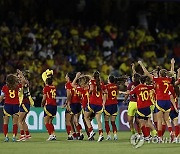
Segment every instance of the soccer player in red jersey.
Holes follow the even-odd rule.
[[[148,118],[149,118],[151,114],[151,110],[150,107],[152,104],[150,96],[150,90],[153,89],[153,86],[149,86],[145,84],[146,78],[146,76],[142,76],[140,79],[140,84],[137,86],[131,91],[130,90],[130,94],[135,94],[137,97],[137,106],[138,110],[137,111],[138,117],[140,121],[142,131],[146,140],[149,140],[150,134],[150,130],[145,127],[148,125]]]
[[[158,120],[158,136],[161,142],[162,138],[162,119],[164,119],[167,125],[171,136],[172,136],[173,132],[172,131],[172,126],[169,119],[169,114],[171,109],[171,105],[170,96],[171,94],[169,90],[169,87],[172,80],[173,79],[169,78],[166,76],[167,74],[165,69],[161,69],[159,72],[159,76],[161,77],[153,77],[147,70],[144,66],[142,62],[140,61],[138,61],[138,62],[142,68],[145,74],[151,78],[155,83],[155,87],[157,102],[156,106],[158,110],[157,116]],[[174,107],[175,107],[175,110],[177,110],[176,106],[174,102],[172,102]]]
[[[95,132],[93,130],[90,120],[90,115],[93,113],[95,113],[95,117],[97,121],[98,124],[99,134],[98,142],[102,141],[104,139],[103,134],[103,132],[101,120],[101,115],[103,111],[103,94],[105,90],[104,84],[101,81],[100,77],[100,73],[97,71],[93,73],[93,78],[94,79],[90,80],[89,87],[90,85],[89,92],[89,99],[90,99],[87,109],[86,107],[85,116],[86,124],[87,124],[90,135],[88,139],[91,140],[95,134]]]
[[[53,84],[53,75],[51,74],[49,75],[48,75],[45,81],[46,81],[45,88],[44,86],[43,93],[42,106],[43,108],[44,106],[44,123],[47,130],[49,134],[49,139],[48,137],[47,141],[56,140],[56,137],[54,133],[54,126],[52,122],[54,117],[56,116],[57,111],[56,94],[56,88]]]
[[[17,126],[18,121],[19,103],[19,98],[18,94],[20,90],[21,86],[22,85],[19,85],[17,76],[12,74],[8,74],[6,80],[6,85],[3,86],[1,91],[0,102],[4,99],[5,99],[5,102],[3,110],[4,114],[3,120],[4,118],[3,130],[5,137],[4,141],[7,142],[9,141],[8,134],[8,125],[10,116],[14,117],[13,118],[13,137],[12,139],[14,143],[16,141],[16,137],[18,129],[18,124]]]
[[[66,128],[68,136],[68,140],[72,140],[73,138],[71,132],[72,134],[73,128],[74,123],[76,128],[77,133],[77,137],[80,141],[81,140],[85,137],[84,136],[81,132],[82,128],[80,124],[79,123],[79,118],[81,111],[81,101],[80,94],[72,85],[72,83],[76,75],[73,73],[68,73],[66,76],[66,80],[67,82],[65,86],[67,93],[67,98],[66,105],[67,103],[66,116]]]
[[[111,123],[113,131],[114,136],[114,140],[117,140],[118,139],[117,134],[117,128],[115,123],[116,117],[118,113],[118,107],[117,109],[118,100],[117,102],[118,86],[116,84],[116,78],[114,76],[110,75],[108,79],[108,84],[105,86],[107,91],[106,97],[106,101],[104,105],[105,121],[105,127],[107,135],[107,139],[105,140],[111,140],[110,128],[109,124],[109,120],[111,120]]]
[[[25,78],[23,79],[26,80],[26,84],[23,86],[21,91],[19,95],[19,102],[20,100],[19,105],[20,103],[19,112],[19,116],[18,121],[20,129],[20,133],[21,135],[18,141],[25,141],[27,139],[31,138],[31,136],[29,132],[27,124],[25,120],[30,110],[30,105],[33,106],[34,104],[34,102],[30,94],[29,88],[29,84],[27,78],[27,73],[23,73],[19,70],[17,70],[17,75],[21,82],[21,78]]]
[[[76,87],[76,90],[80,92],[81,97],[82,109],[82,117],[86,132],[89,138],[89,136],[90,135],[88,129],[84,116],[85,110],[88,104],[89,100],[89,82],[92,77],[88,75],[81,75],[81,74],[79,71],[76,75],[75,79],[73,80],[72,85],[75,89]],[[95,114],[92,113],[90,117],[90,122],[95,116]],[[78,86],[76,83],[78,79]],[[94,138],[91,139],[94,140]]]

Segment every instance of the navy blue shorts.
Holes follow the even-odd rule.
[[[144,108],[140,108],[137,110],[138,118],[140,119],[144,119],[144,117],[146,121],[150,116],[151,115],[151,111],[150,107],[146,107]]]
[[[73,114],[77,114],[81,112],[81,104],[79,103],[74,103],[70,104],[71,111]]]
[[[170,112],[171,108],[171,101],[169,100],[157,100],[157,102],[156,106],[158,110],[159,111],[166,112]]]
[[[117,104],[110,104],[112,105],[107,105],[105,106],[105,110],[104,111],[105,115],[110,116],[110,115],[113,116],[117,116],[118,112],[117,113],[118,108],[117,110]]]
[[[18,114],[19,110],[19,105],[17,104],[5,104],[3,110],[4,115],[7,116],[12,116],[14,114]]]
[[[19,108],[20,113],[21,112],[25,112],[28,113],[30,110],[30,104],[21,104]]]
[[[103,107],[101,105],[89,104],[90,105],[86,107],[86,111],[89,112],[98,113],[102,113],[103,111]]]
[[[175,110],[171,110],[169,115],[171,119],[171,120],[178,119],[178,114]]]
[[[55,117],[57,112],[57,106],[51,105],[47,105],[45,106],[44,107],[44,117],[48,116],[53,117]]]

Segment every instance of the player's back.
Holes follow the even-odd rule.
[[[170,100],[169,85],[170,87],[171,81],[173,79],[165,77],[161,77],[155,78],[154,76],[153,80],[155,81],[155,88],[157,100]]]
[[[46,105],[57,105],[56,102],[56,87],[52,85],[46,85],[43,90],[43,93],[46,94]]]
[[[137,104],[138,108],[141,108],[150,107],[148,106],[152,105],[151,99],[150,96],[150,91],[152,88],[152,86],[148,86],[144,84],[139,84],[134,90],[137,96]]]
[[[68,91],[69,89],[71,93],[71,103],[80,103],[81,101],[80,95],[79,91],[75,88],[73,87],[71,82],[67,82],[65,86],[65,87]]]
[[[8,104],[19,104],[19,91],[20,85],[19,85],[14,89],[13,90],[9,89],[10,88],[6,85],[4,85],[2,89],[3,94],[4,92],[5,99],[5,103]]]
[[[106,105],[111,104],[117,104],[117,99],[118,89],[117,85],[113,83],[110,83],[106,85],[107,92],[107,96]]]
[[[105,87],[103,82],[100,82],[100,88],[101,88],[98,92],[97,88],[97,84],[95,80],[90,80],[89,86],[90,85],[91,86],[92,84],[93,88],[92,91],[89,95],[90,101],[91,104],[95,104],[102,105],[102,101],[103,101],[102,97],[103,93],[103,90],[105,90]]]

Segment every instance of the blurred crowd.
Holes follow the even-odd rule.
[[[113,74],[116,76],[125,75],[131,75],[131,63],[135,62],[139,59],[143,60],[149,71],[153,70],[158,65],[164,67],[162,68],[170,69],[170,60],[173,56],[176,61],[176,69],[180,63],[180,47],[178,31],[178,27],[174,27],[173,29],[166,29],[164,28],[156,29],[156,34],[152,35],[149,30],[141,26],[136,27],[132,26],[124,30],[118,25],[107,22],[100,25],[95,24],[93,25],[84,25],[80,22],[73,22],[69,20],[65,20],[61,21],[54,21],[53,23],[41,24],[35,21],[18,26],[8,26],[4,21],[0,26],[0,86],[4,85],[5,76],[10,73],[15,73],[17,68],[21,70],[29,70],[29,78],[31,85],[32,96],[39,97],[42,95],[43,82],[41,76],[42,72],[48,68],[54,70],[54,84],[58,87],[57,96],[65,96],[65,91],[64,86],[66,73],[73,71],[78,71],[90,74],[95,70],[99,70],[102,78],[105,82],[109,74]]]

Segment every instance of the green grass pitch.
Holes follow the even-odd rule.
[[[0,154],[137,154],[166,154],[166,153],[170,154],[180,152],[180,143],[172,143],[160,144],[146,143],[141,147],[137,149],[133,148],[133,147],[130,143],[129,139],[131,134],[129,133],[131,132],[118,132],[118,141],[105,141],[105,140],[99,143],[98,144],[97,139],[98,135],[96,133],[95,140],[96,141],[88,141],[86,135],[84,140],[82,141],[75,140],[73,141],[68,141],[66,140],[67,136],[66,133],[62,132],[56,132],[57,140],[58,141],[45,141],[48,137],[47,133],[31,133],[32,137],[30,140],[22,142],[12,142],[11,134],[9,134],[10,142],[6,143],[2,140],[4,140],[3,134],[0,134]],[[104,134],[104,135],[106,139],[106,135]]]

